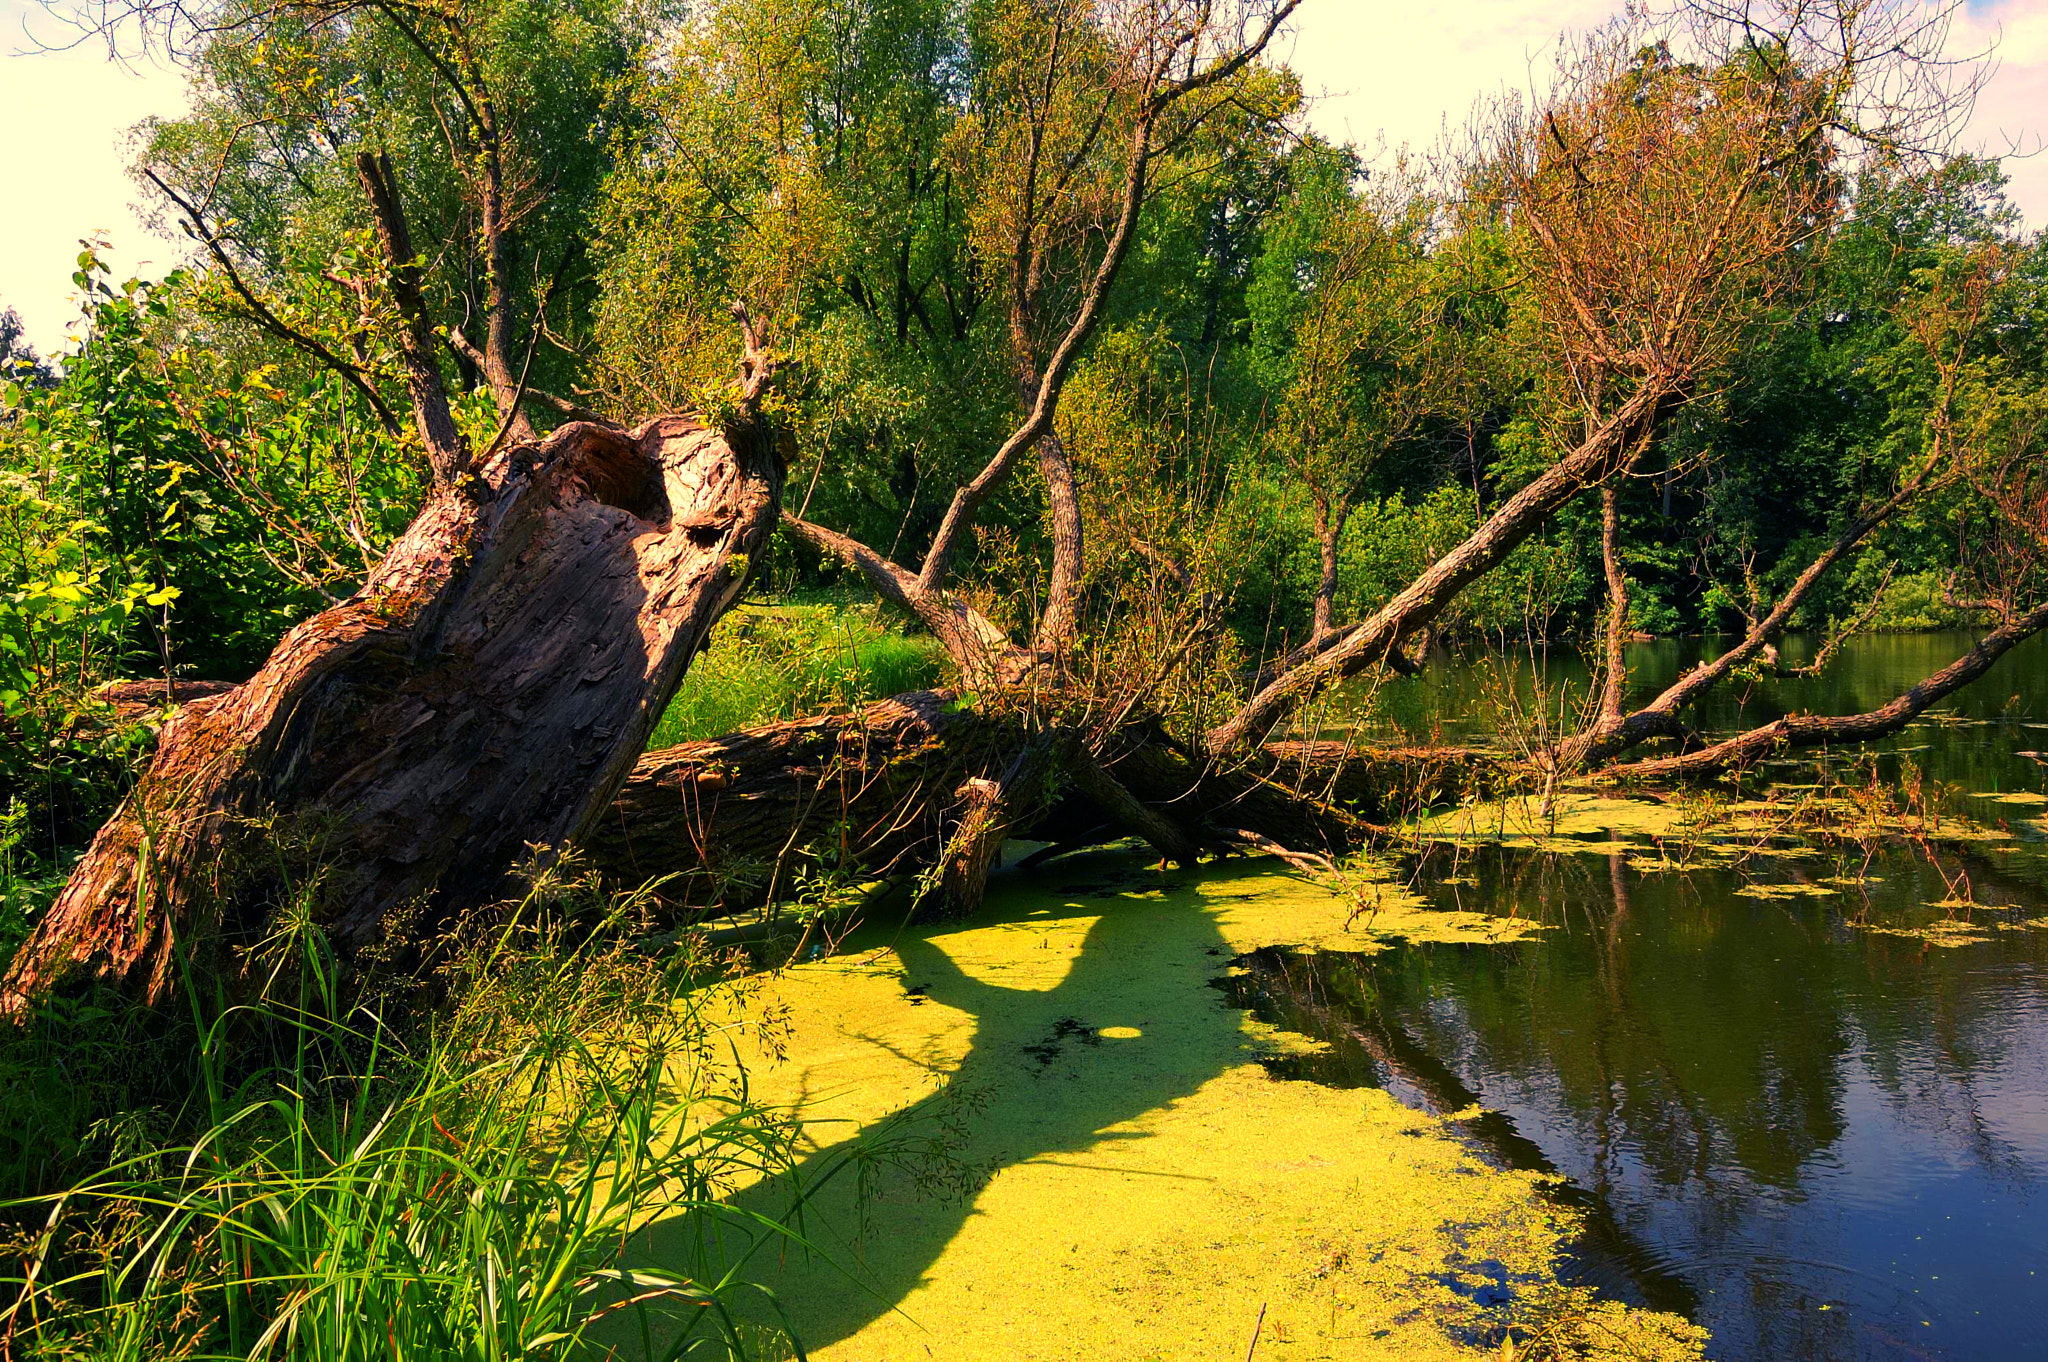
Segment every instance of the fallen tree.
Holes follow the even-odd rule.
[[[678,917],[705,918],[792,894],[798,874],[825,870],[847,880],[914,874],[942,865],[955,842],[985,840],[972,823],[977,783],[998,784],[1019,753],[1045,747],[1036,799],[1006,803],[1007,834],[1078,845],[1136,837],[1178,861],[1248,843],[1247,833],[1290,847],[1338,855],[1361,845],[1391,820],[1440,800],[1499,793],[1514,772],[1488,752],[1447,747],[1361,748],[1341,743],[1273,743],[1229,765],[1212,762],[1176,742],[1149,715],[1094,734],[1078,723],[1048,743],[1043,726],[1025,711],[993,712],[941,691],[902,694],[842,713],[815,715],[649,753],[637,763],[610,811],[580,843],[585,857],[612,882],[633,886],[666,877],[659,896]],[[969,906],[947,897],[959,890],[934,882],[922,908],[929,916],[957,913]]]
[[[577,844],[612,880],[631,885],[666,876],[673,914],[691,919],[793,892],[799,873],[917,877],[927,915],[971,913],[1005,837],[1140,837],[1181,863],[1229,845],[1281,851],[1307,864],[1352,849],[1397,815],[1526,775],[1492,753],[1366,749],[1291,730],[1297,706],[1327,686],[1375,666],[1414,672],[1406,650],[1472,586],[1582,495],[1603,496],[1612,671],[1601,720],[1626,724],[1617,662],[1627,594],[1615,537],[1614,490],[1673,415],[1708,392],[1795,274],[1828,212],[1830,108],[1811,108],[1810,73],[1762,68],[1705,76],[1617,34],[1537,117],[1509,123],[1483,178],[1521,241],[1558,390],[1547,395],[1544,461],[1498,486],[1496,507],[1363,622],[1327,629],[1189,732],[1159,697],[1217,630],[1212,593],[1162,551],[1186,597],[1161,606],[1162,630],[1112,664],[1087,614],[1086,491],[1055,425],[1063,387],[1103,319],[1153,189],[1154,161],[1246,95],[1233,86],[1293,11],[1296,0],[1243,0],[1237,5],[1133,6],[1130,24],[1074,40],[1068,11],[1019,18],[1051,26],[1044,63],[1016,66],[1020,158],[997,154],[1012,237],[978,244],[1009,271],[1009,338],[1021,416],[984,466],[958,488],[916,566],[799,515],[779,521],[813,550],[845,562],[941,641],[963,680],[962,693],[923,692],[642,755],[654,723],[778,521],[783,459],[763,403],[771,365],[750,323],[737,397],[716,421],[665,415],[629,431],[583,419],[534,439],[525,408],[576,416],[580,406],[529,389],[496,276],[482,345],[444,337],[484,375],[500,425],[480,454],[457,431],[392,164],[367,152],[355,161],[396,316],[396,355],[435,486],[420,516],[353,597],[294,628],[250,682],[193,700],[164,727],[152,765],[9,969],[0,1005],[18,1014],[50,990],[97,982],[160,1000],[182,960],[206,962],[269,931],[289,879],[337,946],[404,965],[451,916],[497,897],[529,847]],[[1051,572],[1036,620],[1003,629],[948,585],[979,514],[1030,453],[1045,484]],[[1079,118],[1041,94],[1098,79]],[[179,200],[197,237],[230,265],[197,206]],[[1791,611],[1760,621],[1743,656],[1758,652]],[[1074,194],[1081,167],[1110,193]],[[1868,532],[1859,520],[1820,571]],[[484,212],[485,233],[509,231],[503,211]],[[1764,749],[1761,737],[1729,750],[1736,762]]]
[[[507,447],[467,483],[443,486],[357,595],[292,629],[256,676],[233,690],[186,706],[165,726],[144,779],[98,836],[6,976],[0,1005],[14,1011],[48,990],[89,979],[160,1000],[175,981],[180,951],[207,952],[224,932],[240,941],[262,931],[274,898],[257,886],[280,870],[270,853],[281,837],[303,841],[302,873],[318,875],[317,917],[340,945],[357,949],[395,931],[394,915],[415,914],[398,935],[413,938],[450,914],[503,893],[503,876],[531,844],[562,845],[590,830],[605,813],[692,656],[741,587],[747,561],[773,528],[780,462],[764,429],[727,434],[672,416],[627,432],[575,423],[538,444]]]

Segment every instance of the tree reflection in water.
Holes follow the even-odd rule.
[[[1937,870],[1903,861],[1881,867],[1886,879],[1841,896],[1750,897],[1729,870],[1642,874],[1619,854],[1558,856],[1488,849],[1432,892],[1445,907],[1542,914],[1556,928],[1538,941],[1495,947],[1413,945],[1377,956],[1261,954],[1248,962],[1273,1019],[1338,1041],[1332,1054],[1304,1067],[1304,1078],[1387,1084],[1406,1100],[1446,1111],[1476,1099],[1492,1114],[1472,1124],[1474,1140],[1504,1163],[1560,1169],[1592,1208],[1582,1271],[1601,1285],[1678,1309],[1691,1296],[1721,1358],[2019,1357],[2038,1347],[2039,1270],[2048,1247],[2048,931],[1998,928],[1991,913],[1981,941],[1947,948],[1867,926],[1925,919],[1944,882]],[[2026,921],[2048,905],[2034,888],[1979,864],[1972,878]]]

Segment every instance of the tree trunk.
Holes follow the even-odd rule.
[[[935,862],[944,843],[955,790],[1004,768],[1018,739],[1003,723],[964,708],[947,692],[914,692],[875,702],[848,713],[813,715],[646,754],[640,759],[611,810],[582,842],[587,856],[613,882],[636,886],[658,877],[673,877],[658,893],[678,911],[707,917],[788,895],[800,862],[807,859],[844,876],[879,877]]]
[[[1320,574],[1313,607],[1311,641],[1315,642],[1328,639],[1335,629],[1335,600],[1338,583],[1339,551],[1350,508],[1348,496],[1333,507],[1327,507],[1319,501],[1315,507],[1314,519],[1320,557]]]
[[[1134,719],[1092,748],[1077,741],[1049,745],[1015,718],[968,710],[946,692],[917,692],[878,701],[849,713],[811,716],[647,754],[633,770],[615,806],[583,844],[590,862],[609,879],[628,886],[669,875],[659,894],[678,917],[707,918],[788,895],[797,866],[807,860],[851,880],[941,865],[941,900],[927,908],[940,914],[962,911],[979,894],[964,872],[986,867],[995,824],[1007,835],[1102,841],[1137,835],[1178,860],[1230,839],[1216,829],[1247,828],[1289,847],[1338,852],[1358,845],[1378,821],[1436,802],[1497,793],[1513,771],[1495,756],[1461,749],[1362,749],[1337,743],[1271,744],[1238,766],[1195,760],[1145,715]],[[1037,798],[1055,771],[1065,774],[1087,809]]]
[[[288,895],[311,894],[314,917],[341,947],[403,953],[455,913],[495,897],[530,845],[560,846],[589,832],[607,812],[695,651],[735,597],[776,516],[783,464],[766,430],[751,421],[727,435],[671,415],[628,434],[583,422],[499,452],[477,476],[438,490],[356,595],[292,629],[254,677],[232,691],[189,704],[166,725],[146,776],[100,833],[0,986],[0,1009],[17,1015],[50,989],[99,982],[159,1003],[177,976],[179,958],[199,959],[225,940],[249,939]]]
[[[1836,716],[1794,714],[1695,751],[1605,768],[1596,775],[1615,778],[1658,779],[1717,776],[1780,751],[1839,744],[1848,745],[1884,738],[1902,730],[1934,704],[1986,673],[1999,658],[2029,637],[2048,629],[2048,603],[2010,618],[1945,667],[1915,683],[1881,707],[1860,714]]]
[[[1754,621],[1744,638],[1710,662],[1701,663],[1644,706],[1624,715],[1612,694],[1596,721],[1584,731],[1562,741],[1545,755],[1549,768],[1560,771],[1582,771],[1657,737],[1684,737],[1686,730],[1680,713],[1737,669],[1760,657],[1787,625],[1793,613],[1826,575],[1866,536],[1919,496],[1943,464],[1945,454],[1939,447],[1891,497],[1852,522],[1803,572],[1763,618]],[[1611,591],[1615,590],[1618,568],[1611,545],[1611,530],[1603,538]],[[1610,676],[1618,644],[1610,634]]]
[[[1676,397],[1675,389],[1661,380],[1647,382],[1574,450],[1506,501],[1465,541],[1440,558],[1370,618],[1333,636],[1335,640],[1266,684],[1228,720],[1207,732],[1202,742],[1209,753],[1218,757],[1266,733],[1286,710],[1324,686],[1392,658],[1412,635],[1429,626],[1471,582],[1491,569],[1540,528],[1570,499],[1627,466]]]

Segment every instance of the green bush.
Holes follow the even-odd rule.
[[[126,564],[97,550],[96,527],[48,501],[21,477],[0,471],[0,805],[20,798],[31,812],[14,849],[18,867],[23,858],[57,861],[60,848],[85,837],[113,800],[143,742],[141,730],[116,723],[113,709],[95,696],[95,687],[117,673],[134,650],[139,616],[167,609],[178,592],[139,578]]]
[[[1870,621],[1869,628],[1881,632],[1918,632],[1966,627],[1977,620],[1975,613],[1948,603],[1944,598],[1946,572],[1930,570],[1895,575],[1886,588],[1882,601]]]
[[[18,798],[11,798],[0,814],[0,970],[4,970],[18,946],[27,938],[33,923],[61,887],[66,872],[52,868],[33,855],[28,845],[30,831],[30,806]]]

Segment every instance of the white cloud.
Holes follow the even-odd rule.
[[[2039,151],[2048,132],[2048,0],[2007,0],[2003,3],[1974,5],[1963,15],[1952,36],[1952,49],[1959,53],[1976,53],[1996,43],[1995,72],[1979,99],[1972,118],[1962,137],[1963,149],[2002,157],[2016,147],[2024,151]],[[2048,227],[2048,152],[2007,158],[2004,166],[2010,178],[2009,193],[2033,228]]]

